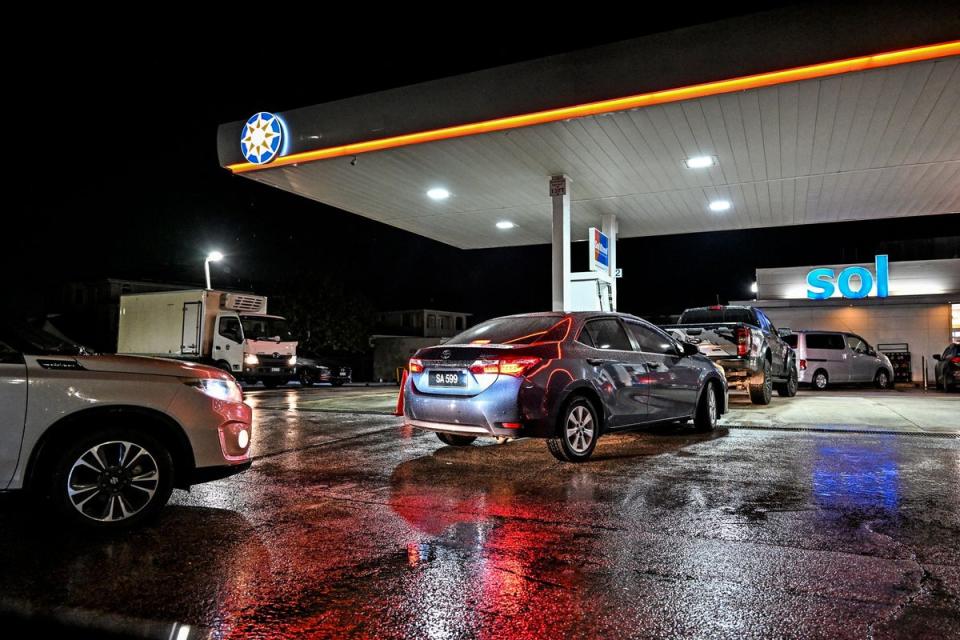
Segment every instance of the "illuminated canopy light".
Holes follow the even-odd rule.
[[[517,226],[512,222],[508,221],[500,221],[495,224],[497,228],[505,230],[513,228]]]
[[[728,211],[731,207],[731,203],[727,200],[718,200],[710,202],[709,207],[711,211],[717,212]]]
[[[686,159],[685,162],[686,167],[692,169],[697,169],[710,167],[716,165],[717,161],[715,156],[695,156]]]
[[[444,200],[450,197],[450,193],[446,188],[433,188],[427,191],[428,197],[435,201],[439,201]]]
[[[946,57],[960,54],[960,39],[948,42],[798,67],[613,99],[479,122],[296,153],[279,157],[266,166],[245,162],[231,164],[226,167],[236,173],[345,156],[439,140],[463,137],[588,116],[621,111],[782,84]]]

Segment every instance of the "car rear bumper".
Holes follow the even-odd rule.
[[[434,394],[418,391],[409,379],[404,390],[404,416],[406,424],[418,428],[460,435],[503,437],[518,437],[524,434],[524,421],[520,411],[519,394],[521,381],[517,379],[500,380],[482,392],[472,396],[459,396],[447,394]],[[504,427],[504,423],[521,426],[516,428]]]

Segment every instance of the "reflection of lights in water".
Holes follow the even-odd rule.
[[[892,448],[894,436],[883,436],[879,447],[851,444],[822,444],[817,447],[813,470],[813,492],[817,502],[823,507],[850,507],[895,509],[899,503],[899,470]]]

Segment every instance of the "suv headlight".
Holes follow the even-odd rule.
[[[185,383],[197,389],[208,396],[218,400],[234,402],[243,402],[242,388],[233,380],[207,378],[209,379],[196,379],[186,380]]]
[[[259,364],[259,357],[255,354],[249,354],[244,357],[244,364],[250,366],[255,366]]]

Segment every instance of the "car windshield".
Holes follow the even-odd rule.
[[[286,319],[278,317],[258,316],[242,316],[240,317],[245,339],[252,340],[294,341],[293,336],[289,329],[288,323]]]
[[[26,354],[35,355],[90,355],[93,351],[76,342],[49,329],[34,327],[26,323],[11,321],[7,321],[0,324],[0,338],[10,346]]]
[[[529,344],[553,336],[547,336],[548,331],[562,320],[562,316],[527,316],[496,318],[482,323],[450,339],[446,344]]]
[[[680,317],[679,324],[700,324],[723,323],[737,322],[749,324],[755,323],[751,310],[744,307],[706,307],[686,310]]]

